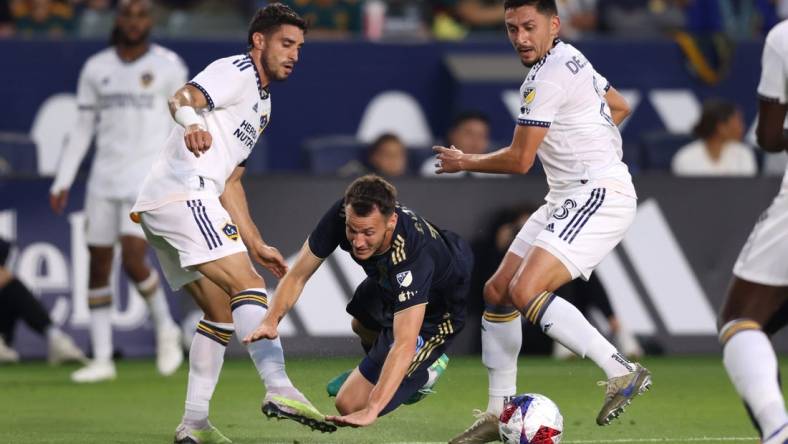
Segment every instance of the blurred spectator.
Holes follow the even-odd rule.
[[[339,169],[338,174],[341,176],[359,176],[364,174],[373,173],[388,178],[398,177],[407,174],[407,149],[401,139],[396,135],[392,133],[384,133],[376,138],[376,139],[365,151],[363,160],[353,160]]]
[[[693,133],[699,139],[683,147],[677,152],[672,161],[672,170],[674,174],[681,176],[753,176],[757,174],[757,166],[754,151],[741,141],[744,135],[744,123],[741,111],[731,102],[720,99],[710,99],[704,102],[700,119],[693,129]]]
[[[617,36],[632,38],[651,38],[664,35],[669,32],[682,28],[684,24],[683,12],[675,0],[598,0],[597,11],[600,31]]]
[[[438,39],[461,39],[469,32],[474,33],[496,31],[503,31],[504,13],[503,0],[441,0],[433,2],[434,11],[433,32]]]
[[[448,131],[445,145],[450,147],[453,146],[461,150],[466,153],[475,154],[481,154],[488,151],[490,144],[490,122],[488,117],[483,113],[475,111],[466,111],[459,114],[454,118]],[[467,173],[442,174],[438,176],[435,172],[435,165],[436,159],[434,156],[427,159],[422,165],[420,172],[422,176],[429,177],[463,177]]]
[[[9,0],[0,0],[0,38],[9,37],[14,34],[14,28],[13,17],[11,13],[10,3]]]
[[[12,13],[18,33],[25,36],[39,36],[60,37],[71,32],[74,27],[74,15],[72,6],[64,1],[48,0],[17,0],[12,5]]]
[[[383,37],[390,39],[401,39],[425,38],[429,37],[426,25],[426,19],[431,11],[429,2],[425,2],[418,0],[388,0],[386,3],[385,22],[383,28]]]
[[[359,34],[361,30],[361,0],[286,0],[281,3],[286,3],[308,21],[310,27],[309,32],[310,38],[338,38],[349,37],[355,34]],[[269,2],[261,1],[259,6],[264,6]]]
[[[560,33],[561,37],[569,40],[577,40],[585,36],[596,32],[598,23],[597,12],[597,0],[556,0],[556,3],[561,21]]]
[[[779,21],[776,0],[678,0],[684,8],[686,17],[686,31],[698,35],[722,32],[732,39],[750,38],[760,35],[765,35],[772,26]]]

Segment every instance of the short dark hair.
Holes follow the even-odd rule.
[[[736,104],[727,100],[719,98],[711,98],[704,101],[700,118],[693,129],[693,134],[697,137],[703,139],[711,137],[715,132],[719,124],[728,121],[738,110]]]
[[[450,126],[450,130],[455,129],[467,121],[472,120],[478,120],[484,122],[488,127],[490,124],[490,120],[488,116],[484,113],[479,111],[474,111],[463,111],[455,115],[451,122]]]
[[[252,37],[254,33],[261,33],[267,35],[278,30],[283,25],[292,25],[299,28],[306,33],[308,28],[305,20],[290,7],[281,3],[272,3],[257,10],[249,25],[248,32],[248,45],[251,47],[253,43]]]
[[[400,138],[396,134],[387,132],[380,135],[370,144],[367,150],[368,155],[372,155],[380,149],[385,143],[392,142],[396,142],[404,146],[404,144]]]
[[[368,216],[377,208],[384,217],[388,217],[392,215],[395,209],[397,200],[397,192],[394,186],[379,176],[373,174],[369,174],[356,179],[347,188],[345,193],[344,200],[345,206],[350,205],[354,213],[362,217]]]
[[[524,6],[534,6],[539,13],[546,15],[558,15],[557,7],[555,0],[504,0],[504,10],[513,9]]]

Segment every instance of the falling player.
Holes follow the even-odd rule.
[[[149,35],[153,24],[151,2],[144,0],[125,0],[120,3],[112,38],[112,46],[90,57],[85,64],[80,75],[77,93],[78,117],[64,150],[55,180],[51,188],[50,203],[54,212],[61,215],[67,203],[68,191],[95,132],[97,149],[87,186],[85,209],[87,220],[86,238],[90,257],[88,302],[90,310],[90,334],[93,351],[93,360],[70,376],[74,382],[84,383],[115,379],[116,372],[112,357],[113,348],[111,319],[112,291],[110,280],[114,245],[120,242],[122,267],[146,301],[156,328],[157,344],[157,369],[164,376],[175,372],[183,360],[179,329],[172,318],[156,272],[145,261],[147,247],[142,230],[128,219],[128,213],[136,198],[140,185],[172,127],[167,115],[167,99],[186,81],[187,69],[176,53],[149,42]]]
[[[497,418],[507,398],[516,393],[517,358],[522,343],[521,314],[530,323],[540,326],[546,334],[581,357],[589,357],[605,372],[607,389],[603,405],[596,419],[597,424],[605,425],[620,414],[628,403],[651,384],[650,372],[640,365],[630,362],[569,303],[552,291],[578,277],[587,279],[598,264],[622,239],[634,219],[636,208],[636,195],[627,166],[622,161],[622,142],[617,126],[630,112],[624,99],[577,49],[557,39],[560,23],[554,0],[506,0],[503,5],[507,34],[522,63],[531,68],[521,88],[521,108],[511,145],[489,154],[466,154],[457,147],[436,147],[439,173],[462,171],[524,174],[531,168],[537,155],[543,164],[550,190],[543,205],[526,223],[516,237],[498,269],[485,285],[484,296],[486,307],[482,322],[482,360],[489,371],[489,406],[467,430],[454,438],[453,443],[473,443],[497,440]]]

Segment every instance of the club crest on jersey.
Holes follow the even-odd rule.
[[[413,279],[411,271],[407,270],[409,271],[402,272],[397,274],[396,277],[398,284],[402,287],[407,287],[412,284]]]
[[[265,129],[267,126],[269,122],[269,118],[268,115],[265,115],[260,117],[260,122],[259,133],[262,133]]]
[[[228,222],[229,223],[226,223],[222,229],[223,233],[230,239],[234,241],[237,241],[239,237],[237,226],[233,224]]]
[[[154,78],[152,73],[148,72],[146,72],[142,74],[141,79],[141,83],[143,87],[147,87],[152,83]]]

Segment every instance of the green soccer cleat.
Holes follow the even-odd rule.
[[[298,392],[298,396],[289,396],[282,394],[277,394],[269,391],[266,395],[261,408],[263,414],[269,418],[284,419],[289,419],[309,427],[313,430],[330,433],[336,431],[337,427],[333,424],[326,421],[325,416],[321,413]],[[300,397],[301,400],[295,399]]]
[[[428,369],[429,378],[422,388],[412,395],[409,399],[404,402],[405,405],[410,405],[420,401],[429,395],[435,393],[433,388],[442,374],[444,373],[448,365],[449,358],[446,354],[442,354]]]
[[[327,392],[329,397],[336,397],[340,389],[349,376],[353,369],[346,371],[332,379],[328,383],[326,387]]]
[[[606,390],[605,401],[596,419],[596,423],[601,426],[607,425],[624,411],[625,407],[631,403],[632,399],[650,389],[652,383],[651,374],[648,369],[636,363],[633,371],[623,376],[611,378],[606,381],[601,381],[598,385],[606,385]]]
[[[488,412],[483,412],[479,410],[475,410],[474,415],[476,419],[473,424],[464,431],[450,440],[449,444],[481,444],[496,441],[500,441],[499,428],[499,418],[496,414]]]
[[[226,437],[217,429],[209,423],[207,428],[199,429],[190,428],[182,423],[176,428],[174,440],[174,444],[230,444],[233,442]]]

